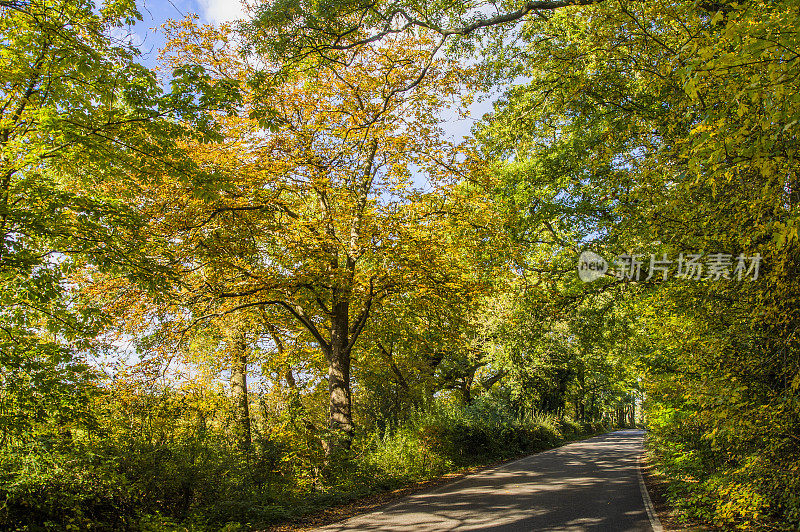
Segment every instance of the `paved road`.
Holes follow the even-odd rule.
[[[318,529],[322,531],[403,531],[426,532],[459,530],[520,531],[594,531],[627,532],[652,530],[645,508],[639,482],[638,459],[642,447],[643,430],[621,430],[571,444],[521,459],[496,468],[472,475],[433,490],[408,496],[380,510]]]

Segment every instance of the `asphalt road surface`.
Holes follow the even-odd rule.
[[[600,531],[626,532],[653,530],[645,505],[638,468],[638,459],[642,449],[643,430],[621,430],[567,445],[486,470],[432,490],[405,497],[379,510],[324,527],[319,531],[404,531],[425,532],[458,530],[519,531]]]

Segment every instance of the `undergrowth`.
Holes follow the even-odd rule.
[[[490,401],[478,401],[468,406],[438,403],[413,412],[399,424],[361,433],[347,453],[326,459],[312,440],[305,455],[298,454],[297,439],[308,437],[279,424],[257,433],[251,451],[243,454],[229,445],[219,432],[223,427],[186,430],[188,424],[165,426],[162,433],[147,435],[115,427],[89,437],[74,435],[48,447],[29,445],[4,451],[0,476],[0,529],[22,531],[55,530],[224,531],[246,530],[300,517],[318,510],[455,471],[550,448],[572,438],[606,429],[601,424],[581,424],[544,414],[514,415],[501,405]]]

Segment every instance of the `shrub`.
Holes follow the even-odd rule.
[[[2,476],[0,480],[0,528],[4,530],[83,530],[112,531],[129,529],[131,525],[132,503],[126,479],[101,465],[88,463],[72,455],[37,452],[40,449],[28,449],[26,453],[7,454],[2,463]]]

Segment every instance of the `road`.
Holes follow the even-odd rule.
[[[418,532],[483,530],[494,531],[595,531],[626,532],[659,530],[659,525],[652,526],[645,507],[638,468],[638,459],[642,449],[643,430],[621,430],[566,445],[474,474],[432,490],[405,497],[377,511],[359,516],[318,529],[322,531],[411,531]]]

